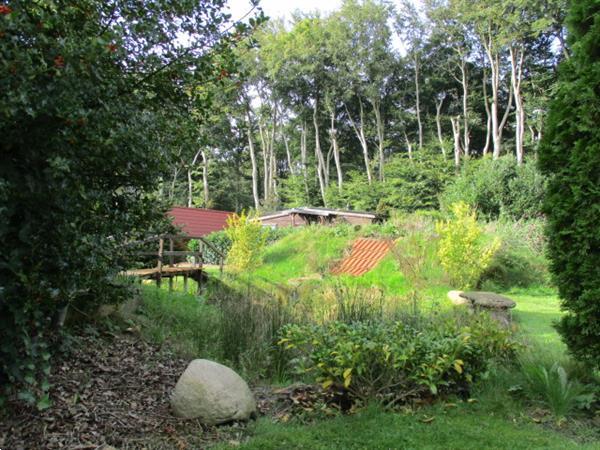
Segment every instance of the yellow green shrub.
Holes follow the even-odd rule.
[[[495,238],[491,243],[486,243],[484,238],[483,229],[478,223],[475,211],[467,204],[463,202],[457,202],[450,206],[452,218],[437,223],[436,230],[440,236],[438,251],[438,255],[443,268],[457,288],[466,289],[475,287],[482,274],[489,265],[494,255],[499,248],[501,243],[499,238]]]
[[[227,227],[225,231],[226,235],[231,241],[231,247],[227,256],[227,265],[230,270],[237,272],[254,269],[262,263],[262,252],[266,243],[268,234],[268,230],[262,227],[261,222],[243,212],[240,214],[232,214],[227,220]]]

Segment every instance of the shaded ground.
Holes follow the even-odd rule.
[[[69,350],[55,361],[51,377],[53,406],[42,412],[20,406],[10,408],[10,413],[0,416],[0,449],[96,449],[108,444],[120,449],[135,448],[164,449],[181,448],[204,448],[209,441],[234,438],[241,431],[235,427],[206,428],[196,421],[182,421],[171,416],[168,403],[170,392],[189,361],[179,358],[167,349],[148,344],[134,335],[104,330],[99,332],[90,328],[78,333]]]

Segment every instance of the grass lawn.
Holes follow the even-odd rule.
[[[414,414],[394,413],[386,413],[375,407],[369,408],[355,415],[326,420],[310,425],[280,424],[271,423],[268,419],[262,419],[255,425],[253,438],[239,447],[245,449],[451,449],[511,449],[598,449],[600,444],[593,443],[583,444],[550,430],[546,430],[540,425],[523,421],[512,422],[505,418],[492,415],[478,404],[459,403],[456,407],[446,408],[442,405],[425,408]],[[226,444],[217,448],[230,448]]]

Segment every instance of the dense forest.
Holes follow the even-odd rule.
[[[385,211],[438,207],[437,197],[448,180],[473,158],[487,157],[494,160],[510,154],[517,167],[534,159],[542,136],[548,103],[554,89],[558,62],[570,58],[563,25],[566,9],[565,0],[476,2],[463,0],[388,3],[376,0],[346,0],[339,10],[327,15],[297,12],[289,24],[276,18],[266,22],[251,35],[254,46],[238,46],[236,73],[222,69],[214,81],[195,88],[190,95],[211,98],[216,107],[202,114],[191,107],[175,118],[178,140],[159,192],[168,203],[231,210],[251,208],[270,210],[288,206],[309,205]]]

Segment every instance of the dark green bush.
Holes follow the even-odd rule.
[[[550,277],[548,269],[548,262],[545,256],[546,240],[543,233],[544,221],[540,219],[513,222],[505,220],[489,223],[486,230],[488,234],[499,237],[501,241],[500,247],[493,257],[489,266],[481,277],[481,282],[485,289],[494,290],[499,287],[505,289],[513,287],[544,286],[550,284]]]
[[[572,57],[561,64],[555,97],[551,104],[544,138],[541,145],[539,160],[541,169],[549,178],[549,185],[543,208],[548,218],[547,232],[551,271],[558,286],[563,308],[567,313],[560,321],[558,329],[570,350],[579,359],[600,368],[600,126],[600,85],[600,4],[594,0],[583,0],[571,3],[568,19]]]
[[[200,115],[209,105],[205,99],[191,103],[187,87],[213,80],[220,70],[235,70],[229,45],[248,29],[231,30],[231,36],[218,30],[229,17],[220,12],[221,1],[191,2],[179,0],[148,2],[81,0],[74,2],[20,1],[2,2],[0,33],[2,37],[0,92],[0,128],[4,131],[0,146],[0,240],[3,246],[0,258],[0,388],[31,403],[38,397],[40,409],[49,406],[47,376],[50,370],[51,344],[60,336],[58,330],[68,306],[88,313],[101,304],[120,301],[126,293],[115,277],[127,264],[129,253],[126,243],[167,229],[160,224],[165,207],[155,194],[175,146],[179,151],[189,143],[188,130],[192,130],[190,106]],[[184,29],[195,31],[185,52],[177,42]],[[203,45],[195,45],[195,40],[214,42],[213,51],[207,53]]]
[[[336,186],[331,186],[328,191],[328,206],[355,210],[376,211],[385,215],[394,209],[406,212],[411,212],[423,209],[435,209],[439,206],[438,197],[453,173],[451,162],[439,154],[426,151],[414,153],[413,159],[409,159],[402,155],[395,155],[385,164],[385,182],[374,180],[369,184],[363,172],[351,171],[340,194]]]
[[[546,181],[537,169],[534,161],[528,161],[519,166],[513,156],[505,156],[495,160],[487,158],[467,161],[463,167],[460,174],[447,186],[440,198],[440,202],[443,209],[448,209],[451,204],[462,201],[477,209],[479,216],[490,219],[498,219],[501,215],[514,220],[539,217],[541,215],[542,203]]]
[[[289,325],[283,328],[279,344],[298,357],[294,360],[296,369],[303,373],[308,373],[325,387],[334,386],[339,389],[344,389],[356,400],[378,399],[390,405],[397,404],[420,395],[437,395],[442,392],[464,392],[475,379],[483,375],[492,359],[503,359],[513,355],[516,345],[507,330],[503,329],[488,317],[479,315],[469,318],[453,316],[399,322],[387,322],[383,321],[344,323],[334,322],[323,325]]]

